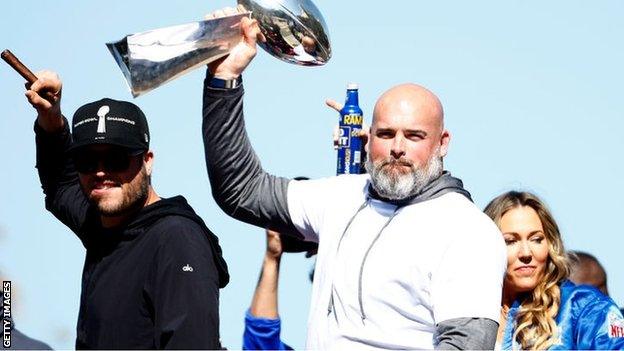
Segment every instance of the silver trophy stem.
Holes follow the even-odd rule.
[[[139,33],[127,36],[119,41],[106,44],[123,73],[134,97],[141,95],[200,66],[207,64],[224,56],[241,40],[239,25],[242,17],[249,17],[251,13],[243,13],[235,15],[169,27]]]

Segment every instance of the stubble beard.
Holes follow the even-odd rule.
[[[115,217],[127,214],[143,207],[149,194],[149,186],[150,182],[145,167],[143,166],[140,171],[139,176],[134,179],[130,182],[125,184],[121,187],[122,190],[121,199],[108,200],[92,201],[92,202],[97,208],[101,216],[108,217]]]
[[[391,200],[403,200],[419,193],[433,180],[437,178],[442,174],[443,170],[442,158],[439,156],[439,152],[435,152],[424,167],[418,167],[411,161],[403,159],[398,160],[390,157],[374,162],[368,158],[365,164],[365,168],[370,175],[373,188],[382,197]],[[392,172],[392,168],[400,167],[407,166],[409,167],[407,172],[401,172],[400,169]]]

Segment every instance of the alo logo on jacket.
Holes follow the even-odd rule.
[[[185,264],[187,265],[183,266],[182,270],[185,272],[193,272],[193,266],[192,268],[189,264]]]

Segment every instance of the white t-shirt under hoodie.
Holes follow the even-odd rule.
[[[319,241],[319,248],[314,279],[306,349],[434,349],[433,336],[437,323],[456,318],[486,318],[497,321],[499,317],[503,276],[506,268],[506,251],[503,238],[495,224],[461,193],[451,192],[429,200],[400,207],[368,197],[369,175],[347,175],[322,179],[288,183],[288,208],[291,220],[308,241]]]

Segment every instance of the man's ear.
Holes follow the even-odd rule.
[[[363,133],[366,135],[363,137],[364,145],[364,152],[365,150],[366,154],[369,154],[369,146],[371,141],[372,125],[369,129],[368,127],[368,133]]]
[[[451,139],[451,135],[449,131],[445,129],[442,133],[440,141],[440,157],[444,157],[446,156],[448,151],[449,145]]]
[[[144,153],[143,160],[146,168],[146,172],[148,176],[151,176],[153,163],[154,159],[154,154],[152,150],[148,150],[148,151]]]

